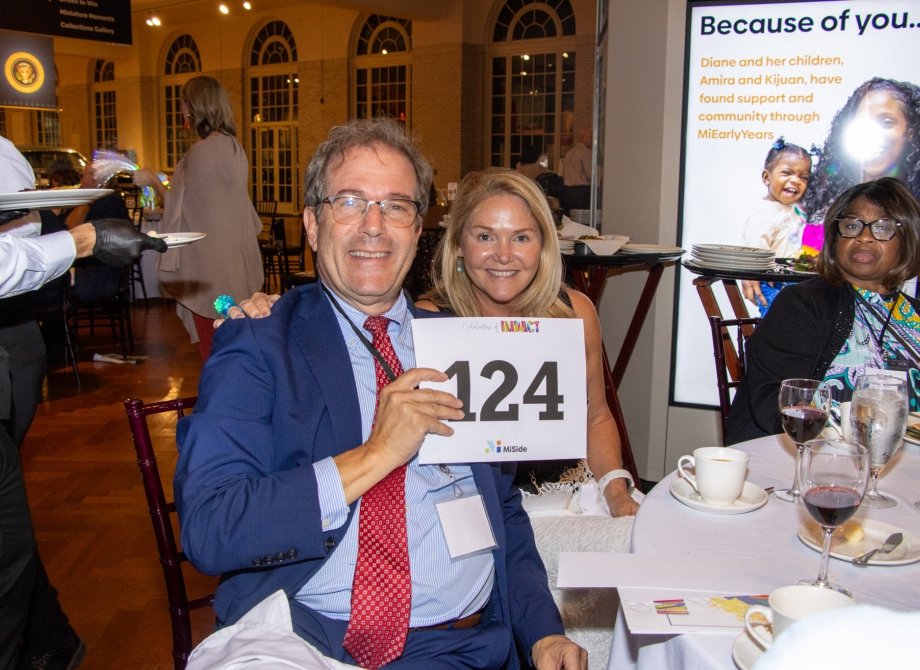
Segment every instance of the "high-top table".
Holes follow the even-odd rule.
[[[644,253],[638,254],[619,252],[608,256],[572,254],[563,256],[567,277],[571,277],[576,288],[587,296],[598,310],[601,293],[610,271],[623,269],[645,271],[649,273],[636,305],[631,321],[613,367],[610,365],[605,347],[602,343],[606,399],[617,426],[624,466],[632,475],[635,481],[640,481],[617,392],[640,334],[665,267],[676,263],[679,254]]]
[[[696,554],[754,559],[745,563],[748,575],[775,588],[817,577],[821,555],[797,539],[798,526],[811,518],[804,506],[781,501],[772,496],[762,509],[735,516],[718,516],[694,510],[675,499],[668,490],[678,473],[672,472],[647,495],[635,519],[630,553],[669,555],[678,563],[681,555]],[[608,669],[728,670],[736,668],[730,651],[738,634],[631,635],[621,608],[615,628]],[[856,603],[879,605],[898,610],[920,610],[920,562],[905,566],[871,566],[863,568],[831,558],[828,577],[851,590]],[[920,498],[920,455],[909,445],[897,453],[879,478],[879,489],[897,499],[897,507],[883,510],[860,508],[853,520],[869,519],[891,524],[920,536],[920,514],[911,505]],[[795,447],[784,435],[757,439],[734,446],[750,454],[748,480],[762,487],[789,487],[794,475]]]

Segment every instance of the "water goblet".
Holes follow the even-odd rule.
[[[908,418],[908,395],[906,381],[893,376],[880,374],[867,374],[858,378],[854,389],[850,415],[850,422],[853,441],[867,448],[870,458],[870,479],[868,489],[862,504],[870,508],[888,508],[896,506],[896,501],[878,492],[877,487],[878,475],[902,444]]]
[[[796,445],[797,449],[795,479],[791,489],[774,491],[776,497],[787,502],[800,503],[802,493],[799,474],[804,444],[820,435],[827,422],[830,409],[830,388],[825,382],[809,379],[787,379],[782,382],[778,398],[780,412],[783,429]]]
[[[835,528],[845,523],[855,514],[866,492],[869,475],[870,456],[866,447],[838,440],[827,440],[819,439],[806,443],[800,466],[800,476],[804,492],[803,499],[805,506],[812,518],[820,524],[823,532],[823,551],[820,571],[817,580],[801,580],[796,583],[832,589],[851,596],[847,589],[827,579],[831,536]]]

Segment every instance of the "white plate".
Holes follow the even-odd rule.
[[[774,269],[775,265],[771,264],[767,265],[763,265],[748,263],[719,263],[707,261],[701,261],[694,258],[693,261],[697,266],[708,269],[721,270],[766,272]]]
[[[670,485],[670,492],[677,500],[690,507],[703,512],[722,515],[732,515],[745,513],[758,509],[767,503],[769,496],[762,488],[746,480],[740,497],[733,503],[727,506],[713,505],[704,501],[687,480],[679,477]]]
[[[167,248],[181,248],[206,237],[206,233],[199,233],[189,232],[185,233],[179,232],[160,235],[159,238],[167,242]]]
[[[742,246],[704,244],[692,245],[693,249],[698,249],[704,251],[715,252],[738,253],[756,255],[774,255],[774,251]]]
[[[670,254],[680,254],[683,250],[681,247],[651,244],[629,243],[622,246],[621,251],[625,253],[640,253],[645,254],[649,253]]]
[[[732,649],[732,657],[735,663],[740,670],[750,670],[765,652],[751,637],[746,630],[735,640]]]
[[[72,207],[87,204],[99,198],[113,193],[113,189],[64,189],[60,190],[27,191],[12,193],[0,193],[0,211],[23,209],[46,209],[54,207]]]
[[[902,543],[888,554],[876,554],[868,561],[868,565],[883,566],[897,566],[910,564],[920,561],[920,537],[894,525],[867,519],[861,519],[857,521],[862,527],[865,533],[864,539],[858,542],[849,542],[844,537],[841,529],[836,529],[831,539],[830,556],[847,562],[874,549],[881,547],[891,534],[899,532],[903,535]],[[823,551],[823,538],[820,526],[813,519],[803,523],[798,530],[798,537],[807,546],[819,552]]]

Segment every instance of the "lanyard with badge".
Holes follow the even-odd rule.
[[[901,337],[894,328],[889,332],[889,326],[895,310],[903,297],[900,291],[896,291],[887,315],[884,320],[867,299],[850,285],[850,289],[858,302],[858,306],[863,309],[864,313],[883,323],[878,336],[869,323],[870,319],[866,318],[866,325],[876,343],[879,353],[883,356],[885,371],[906,375],[911,367],[918,367],[918,361],[920,357],[912,345]],[[898,352],[884,346],[885,336],[887,332],[903,347],[907,356],[907,360],[901,357]]]
[[[439,468],[450,480],[454,500],[435,504],[451,558],[454,559],[495,548],[496,544],[481,494],[463,498],[463,490],[457,483],[455,474],[451,472],[447,465],[441,464]],[[381,353],[367,338],[348,316],[326,286],[321,285],[333,306],[345,319],[363,345],[380,365],[390,382],[396,381],[397,377]],[[406,295],[406,301],[411,299]]]

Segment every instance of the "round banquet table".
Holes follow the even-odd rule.
[[[668,489],[678,474],[675,470],[646,496],[634,522],[630,553],[672,555],[677,562],[682,554],[729,556],[747,559],[745,566],[759,582],[777,588],[802,579],[815,579],[819,570],[820,554],[804,545],[797,537],[797,528],[810,517],[804,506],[784,502],[771,495],[767,504],[759,510],[734,516],[720,516],[694,510],[675,499]],[[707,670],[736,668],[730,652],[737,634],[636,635],[630,634],[621,608],[618,614],[608,665],[610,670],[631,668]],[[920,563],[903,566],[861,568],[831,557],[828,577],[851,590],[856,603],[881,605],[896,610],[920,610]],[[920,513],[911,505],[920,498],[920,456],[912,449],[899,451],[879,477],[879,489],[897,499],[897,507],[887,509],[860,508],[853,520],[870,519],[895,525],[920,536]],[[795,446],[785,435],[760,438],[733,446],[750,453],[748,480],[762,487],[786,488],[793,482]]]

